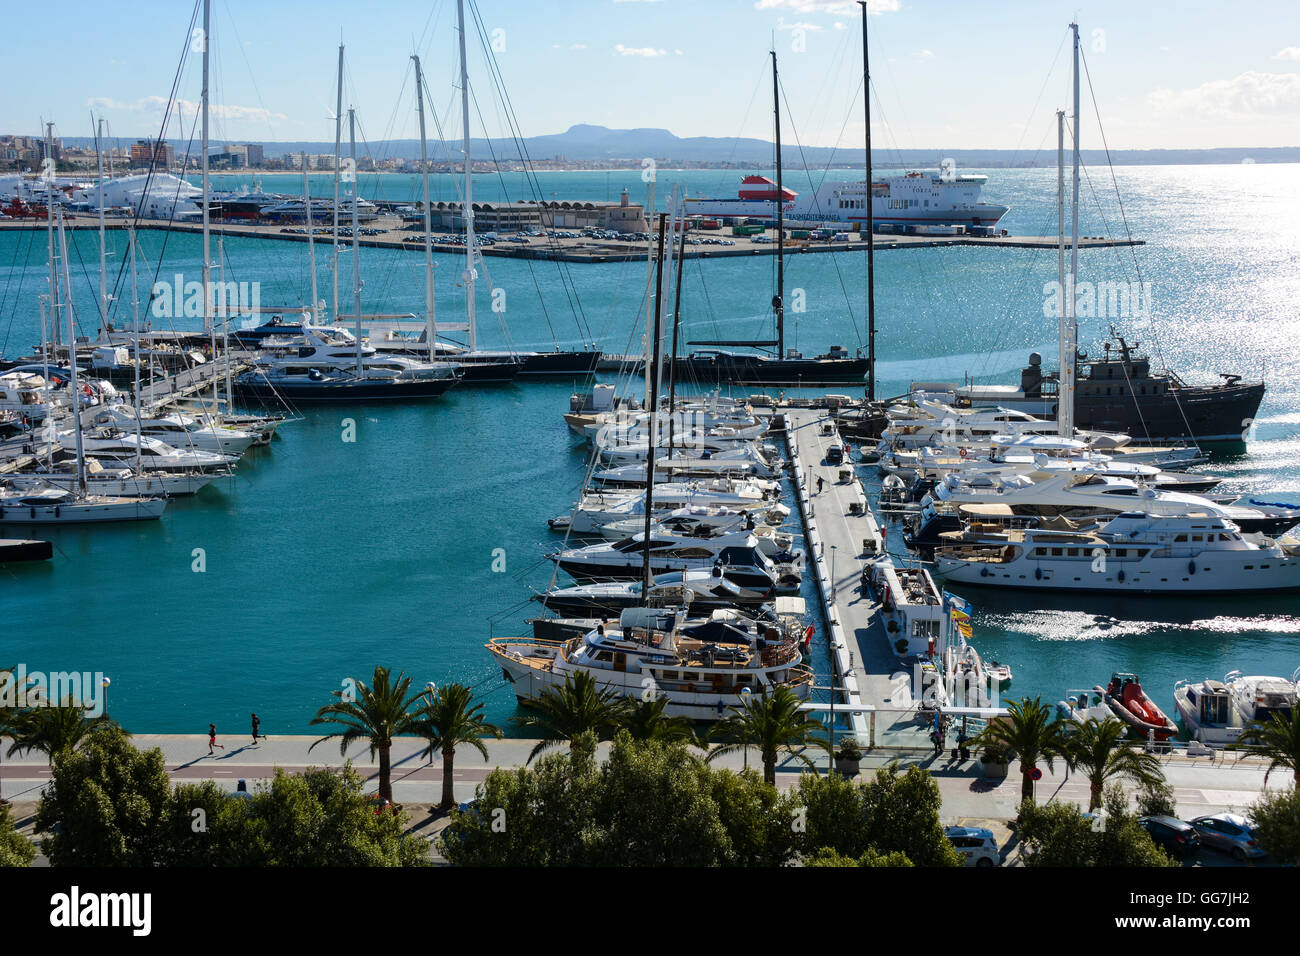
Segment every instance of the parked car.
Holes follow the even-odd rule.
[[[1139,818],[1138,823],[1152,838],[1157,844],[1176,857],[1184,858],[1194,855],[1200,847],[1201,841],[1197,829],[1188,823],[1170,816],[1149,816]]]
[[[1194,827],[1205,846],[1228,853],[1239,862],[1268,855],[1257,843],[1255,833],[1249,821],[1243,817],[1228,812],[1196,817],[1188,822]]]
[[[951,826],[945,828],[945,835],[965,860],[965,865],[983,867],[997,866],[1001,864],[1001,855],[995,838],[991,830],[984,828]]]

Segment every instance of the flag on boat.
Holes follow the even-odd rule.
[[[971,604],[958,596],[944,590],[942,594],[950,609],[961,611],[968,619],[971,611]]]

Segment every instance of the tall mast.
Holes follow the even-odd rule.
[[[354,176],[352,183],[351,198],[352,251],[353,269],[353,291],[355,318],[356,356],[356,368],[358,377],[363,378],[361,310],[361,284],[359,264],[358,192],[358,179]],[[350,153],[353,169],[356,168],[355,111],[350,108],[348,112],[349,121]]]
[[[59,249],[65,286],[64,307],[67,317],[67,326],[70,372],[69,386],[74,424],[77,465],[77,483],[80,496],[84,498],[86,493],[85,467],[76,348],[76,337],[72,304],[70,274],[68,270],[66,238],[62,212],[60,208],[57,223],[59,242]]]
[[[310,311],[312,323],[319,324],[319,318],[316,314],[318,307],[318,297],[317,272],[314,251],[314,220],[312,202],[308,177],[307,155],[304,150],[301,154],[301,161],[303,172],[304,201],[308,236],[307,240],[309,259],[311,298]]]
[[[470,139],[470,117],[464,13],[464,0],[457,1],[459,32],[460,78],[463,121],[464,149],[464,189],[462,213],[466,231],[466,268],[464,277],[467,299],[468,344],[471,352],[476,350],[475,295],[476,255],[474,236],[474,223]]]
[[[650,558],[650,547],[655,469],[657,424],[657,406],[659,378],[659,352],[662,311],[656,307],[653,325],[653,349],[650,364],[653,370],[650,380],[650,390],[647,399],[650,412],[648,424],[648,449],[646,471],[645,515],[643,541],[643,553],[642,598],[648,595],[652,582]],[[664,264],[665,229],[667,214],[661,213],[659,217],[658,238],[658,251],[656,271],[656,300],[661,302]]]
[[[53,200],[55,168],[53,154],[53,122],[47,122],[46,148],[45,159],[48,164],[49,177],[46,181],[47,231],[49,264],[49,284],[51,292],[50,308],[51,320],[51,332],[50,341],[56,352],[62,336],[58,319],[59,299],[59,281],[56,269],[56,252],[54,222],[55,217]]]
[[[339,294],[338,262],[339,258],[339,221],[341,144],[343,84],[344,46],[340,43],[338,61],[336,111],[336,129],[334,159],[333,199],[332,258],[332,302],[331,321],[337,321],[339,314],[338,298]]]
[[[1058,366],[1060,370],[1058,385],[1057,431],[1060,437],[1071,438],[1068,419],[1063,410],[1064,379],[1069,361],[1066,348],[1065,285],[1065,211],[1064,158],[1065,112],[1058,109],[1058,194],[1057,198],[1058,214],[1058,338],[1059,347]]]
[[[420,152],[423,186],[423,222],[425,265],[425,283],[426,335],[429,362],[436,361],[436,330],[431,227],[430,186],[427,156],[426,127],[423,97],[423,76],[419,55],[413,55],[416,78],[416,93],[420,133]]]
[[[1072,22],[1073,44],[1073,158],[1071,224],[1071,251],[1066,300],[1067,313],[1065,351],[1067,360],[1062,368],[1058,409],[1058,419],[1064,418],[1066,424],[1065,435],[1071,436],[1074,430],[1077,351],[1077,319],[1075,311],[1075,290],[1077,282],[1078,242],[1078,220],[1080,165],[1080,91],[1079,60],[1079,33],[1077,24]]]
[[[676,373],[675,363],[677,354],[680,324],[681,298],[684,258],[684,248],[678,248],[676,283],[674,302],[671,358],[668,363],[669,375],[669,398],[668,411],[669,443],[668,458],[672,458],[675,448],[675,397]],[[684,246],[685,218],[679,218],[680,230],[678,241]]]
[[[783,304],[784,282],[784,228],[783,207],[784,203],[783,190],[781,143],[781,130],[778,71],[776,53],[771,50],[773,85],[776,158],[777,193],[777,288],[772,303],[775,312],[778,350],[778,359],[785,357],[784,338],[784,309]]]
[[[654,343],[650,339],[653,317],[652,311],[656,305],[654,290],[655,242],[653,238],[648,244],[647,259],[645,334],[645,361],[644,365],[645,381],[645,399],[647,410],[650,397]],[[648,187],[647,216],[652,218],[655,214],[655,176],[653,172]],[[652,221],[648,217],[646,222]]]
[[[107,325],[108,311],[108,298],[106,284],[106,246],[104,200],[104,171],[102,149],[103,127],[103,118],[98,121],[96,135],[96,147],[98,182],[98,226],[99,248],[99,285],[100,331],[104,331]]]
[[[130,262],[132,297],[132,312],[135,360],[134,369],[133,401],[135,413],[137,442],[136,469],[138,475],[143,475],[142,454],[140,396],[141,385],[140,376],[140,326],[136,253],[134,223],[129,218],[127,224]]]
[[[209,163],[208,151],[209,143],[209,67],[210,45],[210,0],[204,0],[203,25],[201,120],[202,131],[201,154],[202,180],[202,282],[204,331],[209,333],[211,347],[216,344],[212,339],[212,318],[210,312],[211,295],[210,284],[210,226]],[[214,346],[212,348],[212,361],[216,358]]]
[[[864,90],[865,158],[865,199],[868,261],[867,266],[868,359],[867,382],[867,401],[874,401],[876,388],[875,373],[876,359],[875,340],[874,285],[874,214],[873,207],[870,105],[870,87],[868,29],[868,9],[866,0],[857,0],[861,6]]]

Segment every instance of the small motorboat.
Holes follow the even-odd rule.
[[[1177,733],[1177,725],[1166,716],[1142,688],[1138,677],[1133,674],[1115,672],[1105,690],[1098,685],[1094,687],[1094,692],[1102,694],[1104,702],[1113,714],[1144,738],[1166,741]]]

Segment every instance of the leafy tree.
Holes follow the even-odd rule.
[[[760,751],[766,783],[775,786],[777,761],[782,751],[790,754],[812,770],[816,766],[803,750],[811,746],[827,750],[829,745],[823,735],[826,729],[819,721],[808,718],[800,708],[802,701],[788,686],[780,685],[772,691],[744,701],[741,706],[729,708],[731,714],[713,726],[708,735],[710,741],[721,739],[728,742],[711,750],[706,759],[710,761],[725,754],[741,751],[755,745]]]
[[[1177,816],[1176,805],[1173,788],[1163,779],[1143,783],[1136,796],[1139,816]]]
[[[806,775],[800,779],[799,798],[805,810],[802,850],[807,860],[828,849],[843,858],[860,859],[869,851],[885,859],[899,853],[916,866],[961,866],[963,860],[945,836],[939,815],[941,799],[937,783],[926,770],[913,766],[900,773],[896,766],[879,769],[870,781],[852,781],[833,775],[826,777]]]
[[[797,841],[796,820],[798,809],[797,795],[790,793],[781,793],[752,770],[741,772],[713,768],[708,775],[712,796],[718,807],[719,817],[730,839],[730,850],[724,865],[735,866],[778,866],[786,864],[791,859]]]
[[[95,727],[111,722],[104,718],[88,717],[84,707],[68,698],[58,705],[29,708],[12,717],[7,731],[13,740],[7,755],[37,751],[46,755],[51,762],[57,755],[73,751]]]
[[[683,716],[666,716],[664,712],[668,701],[665,695],[656,695],[653,699],[633,702],[624,720],[624,726],[634,740],[641,741],[654,740],[695,744],[697,739],[690,719]]]
[[[122,730],[111,723],[93,727],[76,750],[55,753],[51,780],[40,800],[36,815],[36,831],[52,834],[42,841],[42,849],[54,866],[152,866],[164,861],[163,820],[168,816],[171,786],[161,750],[154,748],[143,752],[136,749]]]
[[[1117,783],[1105,788],[1102,805],[1104,813],[1091,817],[1085,815],[1075,804],[1053,803],[1040,807],[1031,800],[1022,801],[1016,821],[1016,829],[1023,843],[1022,859],[1027,867],[1144,867],[1177,865],[1137,822],[1137,816],[1129,811],[1122,791]]]
[[[1032,774],[1040,762],[1045,763],[1049,770],[1054,769],[1054,759],[1067,756],[1068,742],[1064,725],[1038,696],[1031,700],[1026,698],[1008,704],[1008,718],[994,718],[972,741],[973,745],[1008,753],[1019,760],[1022,776],[1022,801],[1034,799],[1034,782]]]
[[[598,774],[593,757],[597,741],[594,732],[576,735],[568,752],[544,755],[534,767],[493,770],[478,790],[471,810],[452,809],[451,821],[439,840],[440,853],[452,864],[474,866],[565,866],[584,862],[595,837],[595,827],[589,812],[597,798]]]
[[[14,829],[11,811],[8,805],[0,803],[0,868],[9,867],[25,867],[30,865],[36,854],[36,848],[31,842]]]
[[[571,742],[581,734],[592,733],[598,740],[611,738],[627,716],[632,704],[614,690],[599,691],[593,677],[584,672],[567,675],[563,687],[544,690],[530,706],[537,712],[512,719],[517,724],[539,733],[541,738],[528,757],[529,763],[540,754],[566,741]]]
[[[1070,735],[1066,758],[1071,768],[1082,771],[1087,778],[1090,786],[1089,813],[1102,804],[1104,786],[1109,782],[1124,777],[1144,786],[1154,785],[1164,780],[1160,760],[1126,740],[1127,726],[1113,716],[1101,721],[1094,717],[1078,725],[1075,732]]]
[[[1300,789],[1293,787],[1284,792],[1265,791],[1252,808],[1250,818],[1260,846],[1265,850],[1279,863],[1295,866],[1300,863]]]
[[[915,866],[905,854],[897,851],[885,854],[881,854],[869,847],[860,857],[845,856],[830,848],[822,848],[804,861],[804,866],[811,867],[910,867]]]
[[[485,721],[482,714],[483,703],[472,703],[473,695],[468,687],[455,683],[437,688],[428,696],[417,714],[421,733],[430,743],[421,756],[431,756],[433,752],[440,751],[442,759],[442,794],[439,810],[447,811],[455,804],[453,771],[457,745],[466,744],[475,747],[486,761],[488,753],[481,738],[487,736],[500,739],[503,735],[498,727]]]
[[[309,750],[326,741],[338,738],[340,745],[340,755],[346,755],[349,746],[359,741],[369,742],[371,759],[379,754],[379,796],[385,800],[392,801],[391,764],[391,750],[394,738],[404,735],[419,734],[421,727],[413,710],[423,693],[409,694],[411,679],[400,673],[393,681],[390,668],[375,666],[371,686],[358,679],[352,679],[355,689],[333,691],[331,695],[338,699],[336,703],[322,707],[310,722],[311,726],[334,724],[342,728],[314,741]]]
[[[1300,707],[1293,707],[1288,718],[1278,713],[1270,714],[1265,720],[1253,720],[1247,723],[1236,744],[1231,745],[1232,749],[1243,749],[1269,759],[1269,767],[1265,776],[1265,786],[1269,775],[1275,769],[1291,770],[1295,786],[1300,787]]]

